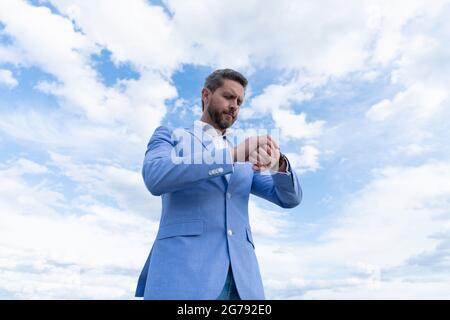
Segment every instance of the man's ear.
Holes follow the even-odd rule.
[[[204,104],[205,109],[209,101],[211,95],[211,91],[207,88],[205,86],[202,90],[201,94],[203,103],[204,103]]]

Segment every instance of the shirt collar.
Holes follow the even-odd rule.
[[[194,124],[199,127],[202,128],[203,132],[208,134],[212,137],[226,136],[231,134],[232,132],[233,131],[229,128],[228,127],[222,135],[219,130],[216,129],[211,125],[207,123],[200,120],[195,120],[195,122]]]

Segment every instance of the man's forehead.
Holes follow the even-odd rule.
[[[227,91],[237,96],[243,96],[245,93],[244,89],[242,85],[235,81],[230,80],[226,79],[223,84],[221,88],[223,89],[221,90]]]

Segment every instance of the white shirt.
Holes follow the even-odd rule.
[[[226,135],[232,131],[230,129],[226,129],[223,135],[221,133],[218,129],[216,129],[211,125],[207,123],[200,120],[195,120],[195,125],[203,127],[202,128],[204,133],[209,135],[211,137],[215,147],[215,149],[220,150],[225,148],[229,148],[231,155],[231,147],[232,147],[228,139],[226,139]],[[225,177],[229,183],[230,174],[226,174]]]

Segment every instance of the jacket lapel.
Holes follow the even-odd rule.
[[[203,127],[198,125],[194,124],[187,128],[185,128],[194,138],[199,140],[202,144],[205,149],[207,149],[210,143],[213,143],[211,138],[209,134],[205,134],[203,131]],[[221,177],[226,189],[228,189],[228,185],[231,184],[233,174],[230,174],[229,179],[231,180],[229,181],[228,182],[224,174]],[[233,139],[227,138],[227,139],[231,146],[232,144]]]

